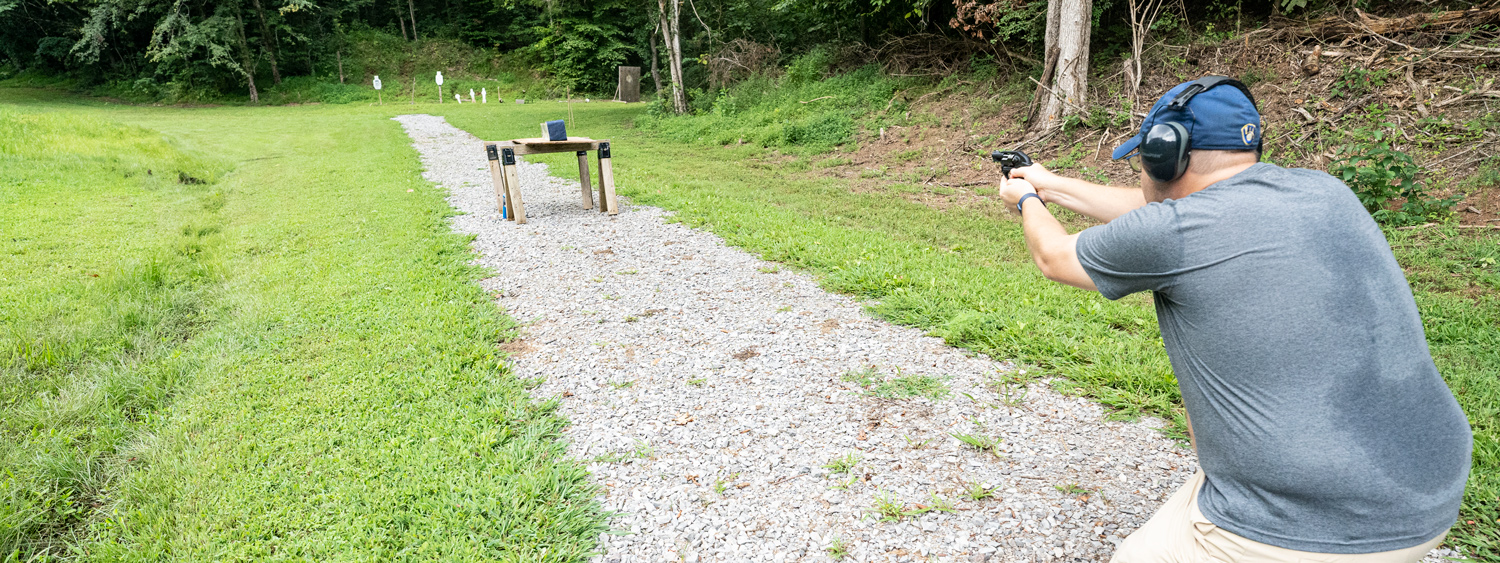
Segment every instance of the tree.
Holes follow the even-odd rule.
[[[408,5],[410,16],[412,40],[420,40],[417,34],[417,30],[415,14],[414,0],[408,0]]]
[[[1033,103],[1031,129],[1036,130],[1048,130],[1059,126],[1067,115],[1077,113],[1086,103],[1090,37],[1092,18],[1092,0],[1049,0],[1047,14],[1042,79],[1038,83]]]
[[[657,43],[658,31],[660,28],[659,22],[656,28],[653,29],[649,38],[650,62],[650,73],[653,83],[654,91],[657,96],[661,96],[661,84],[659,74],[659,55]]]
[[[668,53],[671,88],[671,99],[674,111],[679,114],[687,113],[687,105],[683,82],[682,57],[680,43],[679,21],[680,11],[680,0],[658,0],[660,24]]]
[[[1131,58],[1127,60],[1125,69],[1130,90],[1130,100],[1134,106],[1143,78],[1142,59],[1145,46],[1145,41],[1152,27],[1160,15],[1166,4],[1166,0],[1128,0],[1129,12],[1131,27]]]
[[[278,55],[275,37],[269,29],[265,12],[260,0],[251,0],[258,18],[261,31],[260,41],[268,59],[274,83],[279,86],[282,81],[277,62]]]

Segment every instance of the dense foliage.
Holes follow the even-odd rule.
[[[232,92],[245,95],[248,89],[274,87],[295,75],[337,80],[353,43],[375,30],[412,40],[442,38],[513,55],[528,67],[545,73],[562,87],[605,93],[613,91],[615,66],[625,63],[649,68],[650,40],[656,21],[655,3],[618,0],[569,1],[521,0],[239,0],[0,0],[0,66],[52,75],[65,74],[83,86],[113,85],[168,99],[191,99],[205,92]],[[935,18],[909,0],[701,0],[684,9],[684,49],[690,58],[711,51],[731,37],[748,38],[794,51],[827,40],[872,41],[884,35],[936,29]]]
[[[647,91],[656,86],[650,75],[653,36],[658,34],[658,2],[619,0],[33,0],[0,0],[0,80],[28,70],[31,76],[66,77],[74,86],[124,97],[183,100],[254,96],[251,92],[277,91],[288,78],[305,77],[328,83],[367,83],[372,76],[347,68],[351,52],[379,37],[400,37],[407,41],[450,41],[506,58],[511,68],[532,71],[555,89],[607,95],[614,92],[616,65],[641,65]],[[900,74],[946,74],[967,68],[972,56],[1002,59],[1019,68],[1034,69],[1042,55],[1046,0],[680,0],[685,87],[706,90],[722,88],[725,80],[774,71],[815,47],[824,46],[844,71],[878,61]],[[1277,12],[1347,7],[1347,0],[1301,1],[1287,7],[1277,0],[1219,0],[1183,6],[1156,23],[1156,32],[1172,31],[1187,20],[1260,21]],[[1094,0],[1094,60],[1112,61],[1125,52],[1131,34],[1128,2]],[[403,78],[432,70],[408,64],[399,69]],[[1367,9],[1411,1],[1358,2]]]

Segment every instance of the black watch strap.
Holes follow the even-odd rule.
[[[1021,196],[1018,200],[1016,206],[1018,213],[1023,212],[1023,206],[1025,201],[1029,198],[1036,198],[1039,200],[1041,199],[1039,195],[1035,193],[1028,193]]]

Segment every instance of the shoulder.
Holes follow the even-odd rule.
[[[1180,207],[1187,200],[1169,200],[1159,203],[1148,203],[1105,224],[1092,227],[1081,232],[1077,244],[1079,256],[1097,259],[1110,255],[1135,259],[1142,259],[1148,256],[1158,258],[1177,254],[1181,247],[1181,234]]]
[[[1084,229],[1083,234],[1096,237],[1103,236],[1121,237],[1126,236],[1153,236],[1176,233],[1179,221],[1180,208],[1187,200],[1167,200],[1163,202],[1152,202],[1118,217],[1108,223]]]
[[[1220,183],[1225,185],[1246,184],[1264,184],[1279,187],[1295,187],[1319,189],[1327,189],[1335,187],[1345,188],[1342,181],[1324,171],[1301,168],[1285,168],[1272,163],[1261,162]]]

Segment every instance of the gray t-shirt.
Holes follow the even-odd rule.
[[[1325,173],[1261,163],[1182,199],[1148,204],[1108,223],[1085,230],[1076,242],[1079,260],[1103,296],[1112,299],[1151,289],[1162,335],[1194,428],[1200,463],[1207,476],[1198,501],[1202,513],[1216,525],[1251,540],[1294,550],[1324,553],[1368,553],[1413,547],[1433,538],[1454,524],[1469,471],[1472,439],[1467,420],[1433,364],[1412,293],[1382,233],[1348,187]]]

